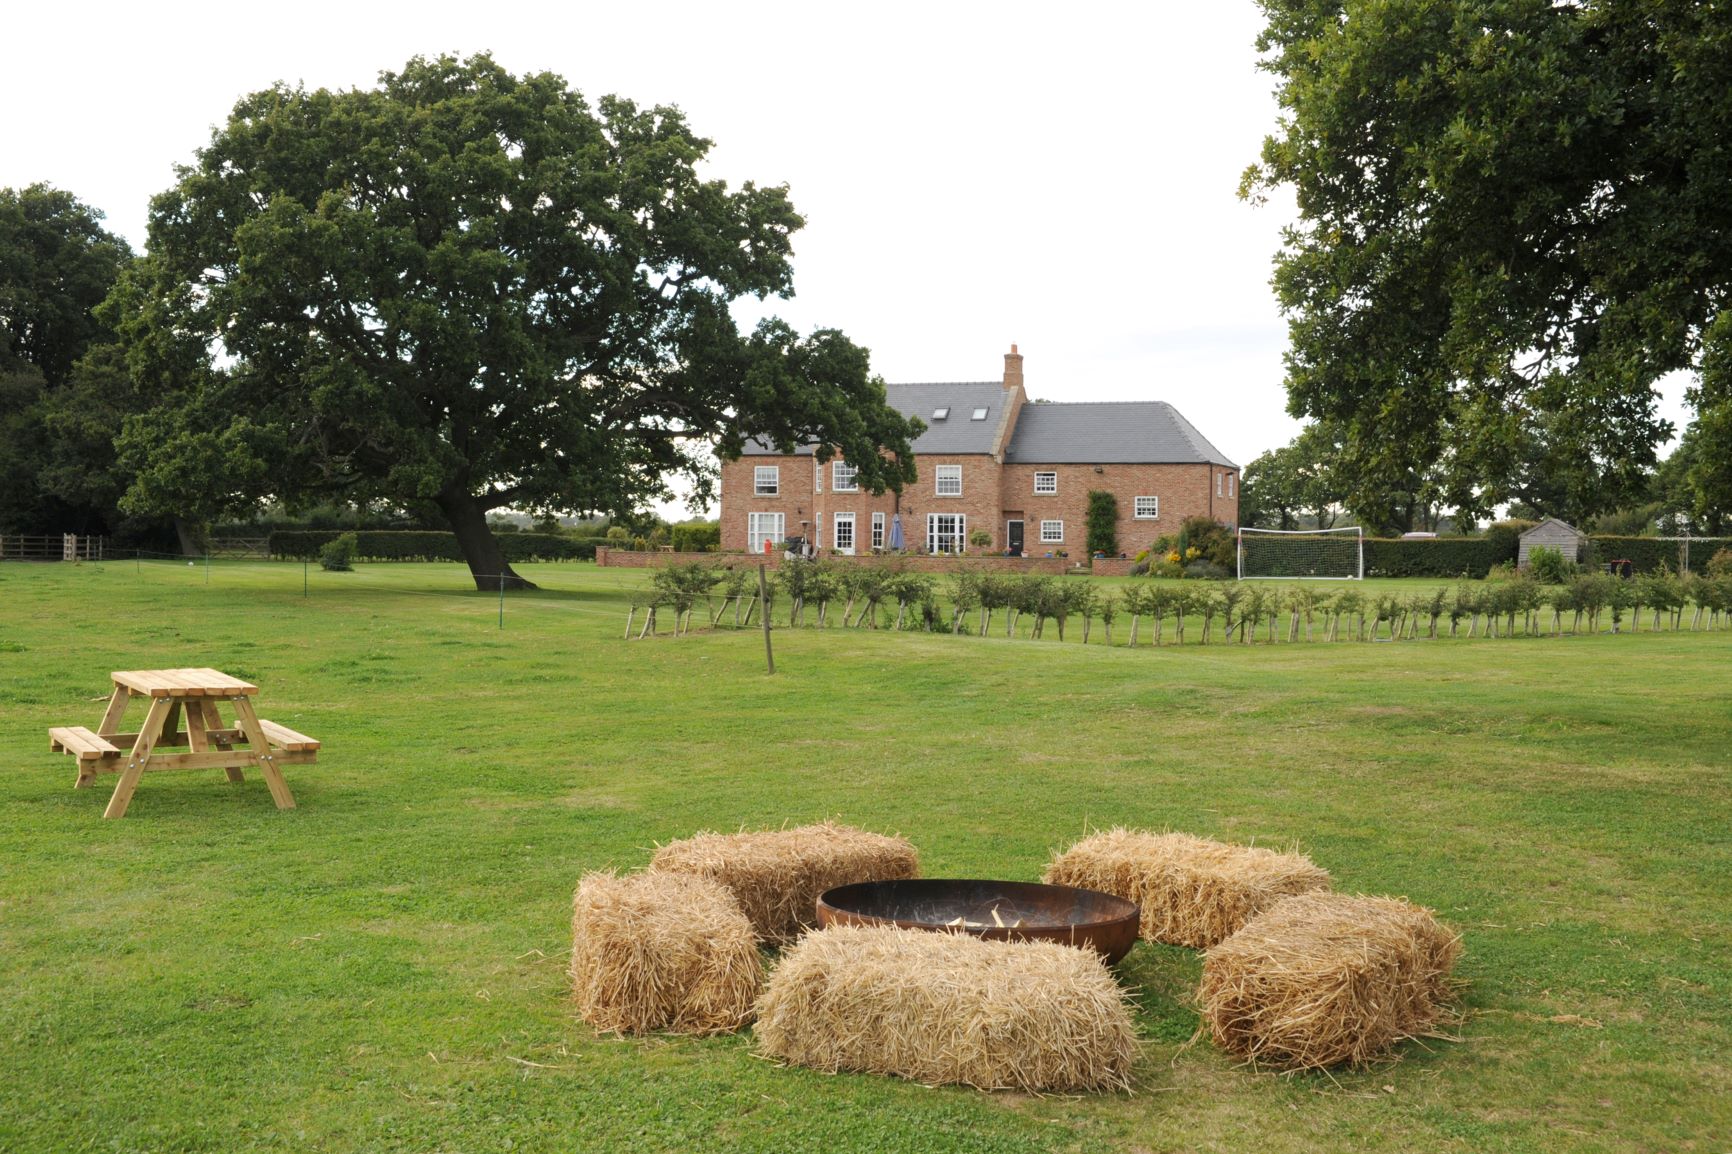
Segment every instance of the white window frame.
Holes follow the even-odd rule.
[[[823,483],[822,479],[823,469],[823,464],[814,457],[814,469],[813,473],[814,483],[814,494],[820,494],[823,492]]]
[[[858,551],[857,520],[855,512],[835,512],[833,516],[833,547],[844,555],[852,556]],[[845,525],[847,529],[846,537],[847,545],[843,544],[844,535],[842,530]]]
[[[935,497],[953,497],[960,498],[963,494],[962,483],[962,467],[958,465],[940,465],[935,467]],[[954,491],[946,491],[946,480],[954,480]]]
[[[981,406],[973,409],[971,416],[971,420],[978,421],[983,421],[987,419],[989,412],[989,406]]]
[[[1224,496],[1224,473],[1217,473],[1216,480],[1216,496],[1220,497]]]
[[[1140,495],[1133,498],[1133,519],[1140,520],[1152,520],[1159,519],[1159,495]],[[1143,502],[1153,502],[1152,511],[1143,512]]]
[[[1230,498],[1236,498],[1236,474],[1230,473],[1227,476],[1227,496]]]
[[[1040,523],[1040,534],[1039,543],[1044,544],[1064,544],[1064,523],[1062,519],[1042,519]]]
[[[884,512],[872,512],[871,517],[871,526],[870,547],[875,550],[885,548],[886,521]]]
[[[858,487],[856,481],[857,469],[841,460],[834,460],[832,464],[832,478],[831,489],[833,493],[858,492]]]
[[[961,513],[929,513],[927,528],[927,553],[947,552],[959,555],[965,552],[967,545],[966,515]],[[953,533],[949,537],[952,547],[948,550],[940,550],[940,529],[941,519],[954,519]]]
[[[768,466],[760,465],[754,467],[754,496],[779,496],[779,466]]]
[[[748,552],[754,554],[762,554],[764,542],[768,540],[774,543],[786,540],[786,527],[785,514],[781,512],[751,512],[748,516]],[[773,527],[773,532],[767,533],[763,530],[767,527]]]
[[[1033,491],[1035,495],[1054,495],[1058,492],[1057,479],[1058,475],[1056,471],[1048,472],[1037,472],[1033,476]],[[1047,479],[1047,486],[1043,488],[1043,478]]]

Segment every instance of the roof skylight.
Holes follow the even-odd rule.
[[[971,416],[971,420],[978,421],[982,421],[986,419],[988,414],[988,407],[982,406],[974,409]]]
[[[948,406],[942,406],[934,409],[931,417],[935,420],[944,420],[948,418],[950,410]]]

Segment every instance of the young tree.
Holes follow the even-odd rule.
[[[1374,5],[1335,0],[1260,0],[1267,26],[1259,39],[1284,115],[1242,184],[1246,196],[1291,186],[1301,214],[1277,259],[1276,288],[1290,325],[1287,384],[1291,411],[1340,425],[1354,497],[1444,468],[1442,501],[1477,514],[1512,497],[1539,435],[1548,460],[1574,464],[1565,498],[1580,516],[1611,507],[1636,490],[1671,426],[1657,414],[1654,381],[1671,370],[1700,370],[1732,283],[1732,154],[1721,146],[1732,132],[1727,12],[1717,5],[1487,0]]]
[[[279,85],[243,98],[171,189],[152,201],[149,254],[137,269],[137,305],[122,323],[132,371],[163,389],[163,403],[129,425],[122,444],[139,473],[128,499],[138,508],[338,497],[432,500],[451,524],[478,584],[518,583],[485,523],[489,509],[624,513],[668,492],[668,478],[684,474],[701,501],[714,491],[712,444],[727,458],[756,436],[783,447],[817,442],[821,460],[840,450],[874,493],[914,478],[910,441],[920,427],[891,408],[863,350],[832,329],[802,337],[774,318],[742,335],[728,311],[737,296],[792,295],[791,236],[802,224],[784,189],[700,179],[697,169],[711,147],[677,111],[604,96],[594,108],[553,73],[513,76],[484,56],[413,60],[369,90],[329,91]]]

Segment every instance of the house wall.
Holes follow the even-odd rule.
[[[1017,558],[969,556],[965,558],[914,556],[885,559],[859,555],[851,558],[824,557],[825,564],[888,563],[901,570],[930,573],[953,573],[964,567],[988,572],[1057,575],[1079,571],[1082,561],[1029,557]],[[730,568],[764,562],[769,569],[777,569],[784,559],[781,550],[760,556],[732,554],[620,550],[602,546],[597,549],[596,559],[598,567],[643,569],[698,562]],[[1123,562],[1124,570],[1115,573],[1128,572],[1130,562]]]
[[[1113,492],[1120,508],[1117,529],[1119,551],[1133,556],[1160,537],[1176,533],[1182,521],[1191,516],[1210,516],[1231,526],[1238,523],[1237,470],[1202,464],[1011,464],[1003,466],[1001,505],[1003,518],[1021,517],[1025,522],[1025,550],[1036,555],[1058,548],[1080,557],[1086,549],[1088,492],[1095,489]],[[1142,521],[1134,517],[1134,496],[1159,496],[1159,517]],[[1054,545],[1040,541],[1040,520],[1063,520],[1065,541]],[[1035,472],[1057,472],[1057,493],[1034,494]],[[1222,497],[1214,497],[1216,475],[1222,476]],[[1232,498],[1227,497],[1226,475],[1233,475]]]
[[[834,514],[852,512],[855,516],[856,549],[862,553],[870,550],[872,513],[884,513],[887,545],[889,525],[898,508],[896,493],[874,495],[867,491],[833,492],[829,464],[821,466],[822,492],[815,492],[813,456],[747,456],[722,464],[721,507],[721,547],[725,552],[746,550],[750,513],[783,513],[788,535],[801,535],[804,520],[808,534],[816,525],[820,549],[834,549]],[[999,466],[989,455],[923,455],[916,460],[917,480],[905,487],[899,502],[907,548],[924,548],[927,513],[954,513],[966,515],[968,532],[982,527],[993,534],[993,549],[1002,549],[1003,526],[998,516]],[[937,467],[956,464],[962,467],[962,496],[941,498],[936,492]],[[754,494],[754,468],[764,464],[779,467],[780,493],[775,497],[761,497]]]

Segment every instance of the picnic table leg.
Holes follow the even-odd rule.
[[[128,704],[131,694],[126,686],[116,685],[112,694],[104,716],[97,731],[99,736],[108,737],[119,732],[119,725]]]
[[[124,816],[131,798],[169,714],[170,698],[152,698],[150,707],[118,783],[104,814],[104,819],[117,819]]]
[[[188,703],[189,742],[194,752],[205,752],[211,743],[209,733],[222,727],[221,719],[214,702],[200,699]],[[227,780],[238,783],[244,781],[244,774],[240,766],[224,766]],[[216,744],[219,750],[226,752],[232,749],[232,743],[217,740]]]
[[[281,809],[295,808],[295,802],[274,760],[274,753],[262,729],[250,698],[244,695],[233,698],[233,702],[238,724],[258,758],[258,762],[277,807]]]

